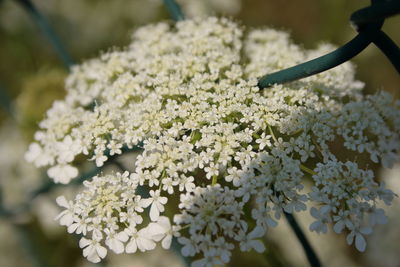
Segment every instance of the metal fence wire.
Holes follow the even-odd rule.
[[[347,43],[332,52],[314,59],[289,68],[265,75],[259,79],[258,86],[261,88],[267,88],[275,84],[280,84],[293,81],[317,74],[335,67],[349,60],[361,52],[372,43],[378,47],[389,60],[400,75],[400,49],[388,35],[381,29],[384,23],[385,19],[400,13],[400,0],[372,0],[370,6],[361,9],[356,11],[351,15],[350,20],[358,33],[354,38]],[[28,13],[46,37],[66,67],[70,68],[73,63],[73,61],[53,29],[45,18],[34,5],[31,0],[16,0]],[[0,192],[0,217],[8,219],[14,224],[19,234],[23,236],[24,243],[30,244],[25,240],[28,236],[20,225],[13,223],[13,219],[19,214],[28,211],[33,199],[59,186],[50,180],[32,191],[29,203],[14,209],[6,209],[1,202],[1,189]],[[295,219],[293,215],[286,213],[285,217],[302,245],[311,266],[322,266],[318,258]],[[164,0],[164,3],[172,18],[176,21],[183,20],[185,17],[177,3],[173,0]],[[4,89],[0,87],[0,103],[3,109],[9,113],[12,113],[12,107],[11,102],[7,96]],[[97,173],[100,169],[96,168],[78,177],[75,181],[81,182],[93,176],[93,173]],[[32,255],[34,262],[38,260],[37,255]],[[42,262],[36,265],[43,266]]]
[[[264,76],[259,80],[258,87],[265,88],[275,84],[280,84],[304,78],[327,70],[335,67],[351,59],[365,49],[369,44],[374,43],[386,56],[400,74],[400,50],[390,37],[385,34],[381,29],[386,18],[400,13],[400,0],[390,0],[386,1],[372,0],[371,5],[355,12],[351,15],[350,20],[358,32],[357,36],[347,43],[334,51],[330,53],[298,65],[276,72]]]

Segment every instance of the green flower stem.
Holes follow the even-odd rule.
[[[32,20],[36,23],[53,47],[67,69],[68,69],[73,65],[73,61],[71,57],[63,45],[59,38],[50,25],[47,20],[34,5],[31,0],[16,0],[27,12],[31,16]]]
[[[2,189],[0,186],[0,218],[8,218],[12,216],[13,214],[7,209],[3,206],[3,198]]]
[[[5,111],[12,117],[15,118],[15,109],[13,105],[12,101],[6,89],[0,84],[0,107]]]
[[[218,177],[219,176],[216,175],[212,176],[212,181],[211,185],[213,186],[217,184]]]
[[[164,3],[170,14],[175,21],[180,21],[185,19],[185,17],[180,7],[176,2],[175,0],[164,0]]]
[[[346,44],[332,52],[328,54],[284,70],[265,75],[259,80],[258,85],[261,88],[269,87],[275,84],[280,84],[300,79],[314,75],[337,66],[349,60],[358,54],[368,46],[375,38],[378,34],[382,23],[367,26],[367,28],[361,32],[354,38]]]
[[[316,172],[302,164],[300,164],[300,169],[309,174],[312,175],[312,176],[317,174]]]
[[[372,4],[374,5],[359,10],[353,13],[350,18],[351,22],[356,25],[361,26],[370,23],[376,22],[382,19],[398,14],[400,11],[400,1],[396,0],[391,0],[389,1],[377,1]]]
[[[32,230],[30,230],[28,225],[14,223],[12,224],[15,230],[19,240],[22,247],[29,256],[30,259],[33,266],[41,267],[45,267],[49,266],[48,262],[47,262],[38,250],[38,247],[33,236]]]
[[[281,250],[277,247],[275,243],[270,240],[264,238],[263,241],[264,244],[266,249],[263,254],[264,258],[267,263],[265,266],[280,267],[284,267],[291,266],[286,260],[284,257],[283,253],[281,253]]]
[[[378,34],[374,40],[374,44],[381,50],[394,66],[398,73],[400,73],[400,49],[394,42],[391,38],[382,31],[379,31]]]
[[[322,266],[319,259],[318,258],[316,253],[310,244],[302,230],[298,224],[295,218],[292,214],[284,212],[285,217],[293,231],[294,231],[306,254],[308,260],[310,264],[310,266],[315,267],[320,267]]]
[[[305,235],[301,229],[293,215],[289,213],[284,212],[284,214],[290,226],[295,233],[301,244],[312,267],[318,267],[322,266],[315,252],[312,248],[305,236]],[[316,172],[300,163],[300,169],[307,173],[311,175],[316,175]],[[268,125],[268,129],[274,141],[277,142],[277,139],[270,125]]]
[[[275,141],[273,142],[278,142],[278,141],[273,131],[271,126],[269,125],[268,124],[268,129],[271,135],[273,140]]]

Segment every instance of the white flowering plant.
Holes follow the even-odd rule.
[[[367,96],[362,95],[363,83],[354,79],[354,67],[348,63],[302,80],[261,90],[257,85],[257,77],[303,62],[332,48],[326,44],[310,52],[293,43],[287,33],[271,29],[247,29],[226,18],[186,19],[173,24],[163,22],[136,29],[128,47],[104,53],[99,57],[74,66],[66,82],[66,98],[54,103],[47,113],[25,158],[39,167],[48,167],[47,175],[57,183],[67,184],[78,177],[83,159],[91,160],[99,167],[134,148],[141,148],[141,154],[131,157],[131,167],[117,172],[101,172],[83,183],[83,189],[70,201],[64,195],[57,198],[58,205],[65,209],[56,218],[69,232],[81,235],[79,243],[85,257],[92,262],[100,262],[110,250],[117,254],[153,250],[158,242],[165,249],[170,248],[173,239],[177,238],[183,257],[193,257],[192,266],[211,266],[228,264],[235,249],[262,253],[265,249],[264,237],[267,230],[276,226],[284,215],[308,210],[314,219],[308,229],[325,234],[331,225],[334,232],[345,234],[347,242],[363,252],[366,248],[365,236],[371,233],[375,225],[388,222],[383,210],[377,206],[380,201],[389,206],[396,195],[378,179],[372,169],[357,162],[358,158],[367,155],[372,162],[389,168],[399,160],[400,140],[400,102],[383,92]]]

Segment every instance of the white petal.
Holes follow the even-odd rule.
[[[83,256],[88,257],[93,254],[97,255],[97,253],[94,247],[92,246],[94,245],[91,245],[87,246],[87,247],[83,249]]]
[[[29,146],[28,150],[25,154],[24,156],[26,161],[31,163],[35,161],[41,153],[42,151],[42,149],[39,144],[35,143],[31,143]]]
[[[347,235],[346,240],[347,244],[350,245],[353,243],[354,235],[354,234],[352,231],[351,233]]]
[[[99,229],[94,229],[92,232],[92,238],[95,240],[101,240],[103,237],[102,231],[98,230]]]
[[[345,225],[343,221],[338,221],[334,226],[333,228],[335,233],[340,234],[343,230]]]
[[[150,219],[153,221],[157,221],[159,217],[160,213],[156,205],[154,203],[151,205],[150,212]]]
[[[271,218],[267,218],[266,221],[267,225],[270,227],[276,227],[278,224],[276,221]]]
[[[148,232],[151,236],[152,239],[157,242],[161,240],[165,235],[165,229],[161,227],[158,223],[150,223],[148,227]]]
[[[128,241],[129,237],[126,232],[123,231],[123,232],[118,233],[116,237],[117,239],[123,242],[124,242]]]
[[[137,246],[136,241],[137,240],[133,239],[127,244],[125,249],[126,253],[135,253],[137,250]]]
[[[167,203],[168,199],[167,197],[159,197],[158,200],[160,203],[165,205]]]
[[[72,166],[68,165],[65,166],[66,170],[67,175],[68,173],[68,178],[76,178],[74,177],[78,176],[78,169]]]
[[[87,246],[91,243],[91,241],[83,237],[82,237],[79,242],[79,247],[82,248],[83,248]]]
[[[360,234],[356,234],[355,239],[355,245],[358,251],[359,250],[360,252],[364,252],[366,248],[366,242],[364,237]]]
[[[171,245],[172,241],[172,235],[167,235],[162,241],[161,246],[162,244],[162,248],[167,249],[169,249]]]
[[[47,170],[47,173],[49,177],[54,179],[55,182],[65,184],[69,183],[71,179],[76,177],[78,174],[78,169],[70,165],[57,165],[52,167]]]
[[[156,205],[158,210],[161,212],[165,211],[164,210],[164,208],[163,204],[162,204],[159,202],[154,202],[153,205]]]
[[[318,210],[314,207],[313,206],[310,210],[310,213],[314,218],[319,219],[320,215],[319,217],[319,213]]]
[[[185,257],[191,256],[195,254],[193,252],[192,254],[192,249],[188,246],[184,246],[181,250],[182,255]]]
[[[76,223],[72,223],[74,224],[69,225],[67,229],[68,233],[72,233],[76,231],[78,227],[78,224]]]
[[[101,260],[99,256],[98,256],[95,252],[87,256],[88,261],[92,262],[93,263],[99,263]]]
[[[169,218],[165,216],[160,216],[158,222],[158,224],[162,227],[167,231],[171,229],[171,224]]]
[[[248,238],[251,239],[258,238],[264,236],[265,232],[264,228],[260,226],[258,226],[254,228],[253,231],[248,234]]]
[[[192,241],[187,238],[183,237],[179,237],[181,238],[178,238],[178,242],[183,245],[182,249],[181,250],[182,255],[186,257],[189,256],[193,256],[195,255],[195,251],[193,246],[191,242]]]
[[[124,252],[124,247],[123,243],[119,241],[114,238],[115,239],[112,239],[108,242],[107,242],[108,247],[112,250],[117,254],[122,254],[120,253]]]
[[[147,199],[141,199],[140,202],[141,206],[145,208],[152,204],[153,200],[154,199],[149,198]]]
[[[101,261],[99,260],[101,260],[96,251],[93,247],[89,247],[92,248],[86,252],[87,255],[85,255],[85,251],[85,249],[83,253],[85,257],[88,257],[87,258],[90,262],[97,263]],[[88,246],[87,250],[89,248]]]
[[[56,203],[60,206],[68,209],[70,206],[68,202],[64,196],[60,196],[56,198]]]
[[[249,245],[253,248],[259,253],[261,253],[265,251],[265,247],[263,243],[259,240],[251,240],[249,243]]]
[[[146,238],[140,237],[137,240],[137,244],[139,249],[143,252],[147,250],[153,250],[155,248],[156,244],[151,240]]]
[[[65,215],[60,217],[60,225],[69,226],[74,222],[74,220],[72,214],[68,212],[69,213],[65,213]]]
[[[362,227],[360,230],[361,233],[367,235],[371,234],[373,231],[371,227]]]
[[[96,250],[98,254],[101,258],[105,258],[105,257],[107,254],[107,249],[102,246],[98,245],[96,246]]]

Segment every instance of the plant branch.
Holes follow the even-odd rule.
[[[6,89],[0,84],[0,105],[3,109],[5,111],[12,117],[15,119],[15,109],[13,105],[12,101]]]
[[[19,224],[13,223],[12,225],[14,228],[19,239],[19,241],[22,247],[29,256],[33,265],[33,266],[42,267],[48,267],[49,265],[42,254],[39,251],[37,242],[35,242],[33,237],[32,236],[32,231],[30,230],[28,225]]]
[[[16,0],[26,11],[30,15],[32,19],[38,26],[48,40],[51,44],[67,69],[69,69],[73,65],[73,61],[71,57],[63,45],[61,41],[46,19],[34,5],[31,0]]]
[[[180,21],[185,19],[185,17],[180,7],[176,2],[175,0],[164,0],[164,3],[170,14],[175,21]]]
[[[313,249],[297,222],[295,218],[292,214],[285,212],[284,213],[285,217],[293,231],[295,232],[296,236],[301,244],[306,254],[307,258],[309,262],[312,267],[320,267],[322,266],[319,259],[318,258],[316,253]]]

